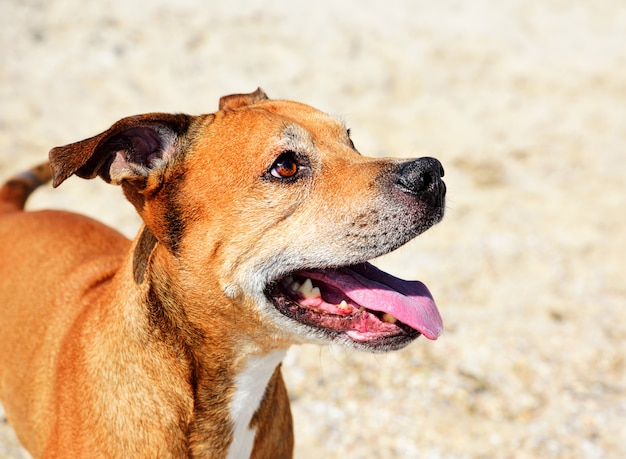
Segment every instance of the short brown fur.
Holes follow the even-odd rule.
[[[0,397],[23,445],[36,457],[225,457],[234,446],[237,422],[231,410],[239,389],[238,377],[253,363],[284,352],[291,344],[319,340],[315,330],[309,334],[268,306],[258,284],[305,263],[300,256],[323,263],[350,263],[394,249],[428,226],[426,206],[415,200],[415,229],[390,241],[379,236],[383,223],[390,232],[407,219],[371,222],[362,216],[379,213],[402,214],[408,198],[387,183],[386,175],[398,168],[399,161],[368,159],[357,154],[341,123],[299,102],[269,101],[261,89],[251,94],[223,97],[218,113],[200,116],[153,114],[125,118],[95,137],[51,150],[49,163],[9,181],[0,190]],[[97,176],[120,186],[145,223],[134,241],[87,217],[62,211],[22,212],[27,197],[38,185],[52,178],[56,187],[72,175],[88,178]],[[251,458],[290,458],[293,450],[292,422],[287,394],[278,362],[246,427],[254,433]],[[299,148],[307,153],[310,175],[296,182],[277,181],[268,171],[281,150]]]

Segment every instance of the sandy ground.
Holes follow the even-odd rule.
[[[362,153],[374,156],[436,156],[444,163],[449,194],[447,217],[439,226],[377,263],[397,275],[424,280],[436,296],[447,332],[435,343],[422,338],[401,353],[370,355],[332,347],[305,346],[291,350],[284,368],[293,403],[298,458],[626,458],[626,128],[626,3],[620,0],[384,1],[359,0],[302,2],[209,2],[200,0],[111,2],[4,0],[0,4],[0,179],[45,159],[49,148],[93,135],[123,116],[150,111],[214,112],[220,95],[263,87],[272,97],[295,99],[344,116]],[[64,207],[93,215],[132,235],[139,223],[117,188],[73,178],[57,190],[44,189],[33,198],[32,207]],[[10,428],[0,418],[0,458],[24,457]]]

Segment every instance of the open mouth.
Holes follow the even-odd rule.
[[[266,291],[267,297],[282,314],[301,323],[322,330],[330,339],[343,335],[362,347],[372,349],[381,348],[396,349],[402,347],[422,334],[429,339],[436,340],[443,330],[442,321],[432,296],[424,284],[418,281],[404,281],[388,274],[368,263],[332,269],[314,269],[295,272],[272,283]]]

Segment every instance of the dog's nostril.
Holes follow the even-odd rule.
[[[428,172],[424,174],[423,173],[421,187],[419,191],[424,191],[430,188],[433,183],[433,182],[437,180],[433,175],[432,173]]]

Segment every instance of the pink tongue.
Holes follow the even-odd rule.
[[[313,279],[317,278],[327,284],[340,290],[349,298],[365,308],[390,314],[402,322],[421,333],[429,339],[434,340],[443,332],[442,320],[433,298],[425,285],[418,281],[405,281],[390,275],[367,263],[356,266],[332,271],[332,276],[321,275],[324,271],[306,273]]]

